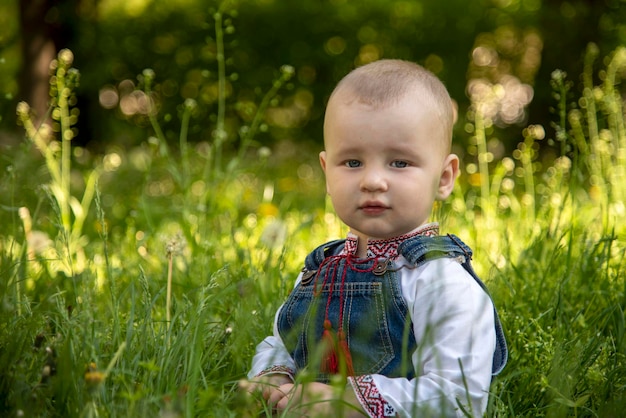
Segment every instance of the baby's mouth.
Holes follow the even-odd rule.
[[[358,208],[364,213],[370,215],[377,215],[381,214],[387,210],[391,208],[379,202],[367,202],[362,205]]]

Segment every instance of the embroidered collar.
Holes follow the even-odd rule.
[[[439,235],[439,223],[429,223],[419,227],[408,233],[400,236],[387,239],[371,240],[368,241],[368,247],[367,258],[386,258],[391,260],[395,260],[399,257],[398,248],[401,243],[410,238],[417,236],[435,236]],[[341,254],[356,254],[358,246],[358,236],[352,233],[348,233],[344,248]]]

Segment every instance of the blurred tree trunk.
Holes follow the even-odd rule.
[[[73,29],[77,19],[77,12],[80,0],[19,0],[19,13],[22,41],[22,69],[19,76],[19,89],[18,98],[29,103],[35,114],[35,120],[41,124],[48,110],[49,96],[49,70],[50,62],[55,59],[58,51],[62,48],[67,47],[73,36]]]
[[[19,99],[28,102],[35,113],[36,122],[41,123],[46,114],[48,108],[49,88],[49,65],[56,55],[56,46],[54,40],[54,28],[47,17],[54,5],[55,0],[19,0],[21,30],[22,34],[22,68],[19,81]]]

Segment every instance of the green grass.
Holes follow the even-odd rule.
[[[134,150],[115,149],[97,157],[82,149],[68,147],[73,101],[55,100],[53,110],[59,117],[58,142],[44,143],[28,124],[28,112],[21,114],[28,133],[23,145],[2,151],[0,186],[0,416],[169,416],[256,416],[255,407],[237,391],[237,381],[245,376],[255,345],[271,331],[273,315],[291,287],[305,254],[318,244],[345,231],[324,200],[324,185],[315,150],[297,143],[298,153],[260,148],[253,142],[263,111],[291,73],[285,68],[259,107],[261,114],[241,133],[226,131],[223,112],[217,112],[215,139],[190,145],[185,134],[195,103],[183,105],[179,146],[170,150],[158,129],[158,114],[149,114],[156,135]],[[482,145],[492,134],[491,123],[474,110],[474,143],[478,145],[473,178],[465,172],[453,196],[436,214],[446,231],[458,234],[475,249],[475,266],[486,281],[499,308],[510,347],[510,361],[504,372],[494,380],[488,415],[496,417],[619,417],[626,406],[624,236],[626,136],[618,76],[624,70],[624,49],[609,58],[602,82],[594,86],[594,50],[590,47],[581,98],[563,73],[554,73],[557,159],[539,166],[538,141],[546,141],[543,127],[527,127],[517,151],[501,160],[488,162]],[[155,75],[149,71],[143,74],[146,95]]]

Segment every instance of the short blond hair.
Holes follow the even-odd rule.
[[[408,61],[396,59],[383,59],[364,65],[353,70],[349,73],[338,83],[330,97],[329,101],[340,92],[354,95],[361,102],[376,106],[382,106],[394,103],[412,94],[418,95],[419,103],[430,107],[441,121],[448,147],[451,143],[453,126],[456,121],[457,113],[456,108],[445,86],[435,75],[418,64]]]

